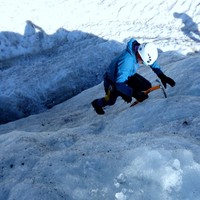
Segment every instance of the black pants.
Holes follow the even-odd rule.
[[[150,88],[151,87],[152,87],[151,83],[146,79],[142,76],[136,73],[137,74],[135,74],[128,79],[127,83],[129,87],[133,88],[133,96],[134,98],[134,94],[138,93],[136,92],[144,91]]]
[[[104,78],[104,87],[106,94],[106,96],[102,98],[98,99],[95,100],[97,100],[96,102],[97,106],[102,107],[114,105],[118,97],[119,96],[120,96],[118,92],[110,81],[109,78],[108,80],[106,75]],[[137,92],[144,91],[150,88],[151,87],[151,83],[146,79],[142,76],[136,73],[136,74],[132,76],[128,79],[127,83],[129,86],[129,87],[133,88],[133,97],[135,96]],[[110,90],[109,89],[111,85],[113,88],[114,89]]]

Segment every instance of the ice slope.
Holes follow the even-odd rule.
[[[164,67],[164,71],[176,80],[176,88],[167,87],[168,99],[164,98],[161,91],[152,92],[148,100],[131,108],[119,98],[116,105],[106,109],[106,115],[98,117],[89,104],[91,100],[104,95],[102,84],[96,86],[83,92],[67,101],[58,105],[46,112],[0,126],[1,160],[1,188],[2,199],[92,199],[114,199],[121,200],[128,199],[132,200],[147,199],[174,199],[178,200],[189,199],[199,200],[200,171],[199,142],[200,137],[199,133],[200,123],[199,113],[200,107],[200,84],[198,71],[200,62],[199,54],[193,54]],[[153,81],[155,76],[146,69],[142,69],[141,73]]]
[[[200,192],[200,171],[199,142],[200,116],[199,45],[199,0],[164,2],[147,0],[139,2],[118,0],[104,1],[79,0],[57,1],[49,0],[42,1],[37,0],[33,2],[22,0],[16,4],[14,0],[0,1],[1,32],[0,89],[0,111],[4,111],[1,119],[12,116],[17,113],[20,117],[30,113],[32,109],[43,111],[47,108],[51,108],[45,112],[2,125],[0,127],[0,200],[46,199],[51,200],[86,200],[112,200],[139,200],[143,199],[166,200],[199,200]],[[160,91],[152,92],[148,100],[131,108],[119,98],[115,105],[106,109],[106,116],[97,116],[89,103],[94,99],[104,95],[101,76],[112,58],[121,51],[130,37],[134,37],[140,41],[153,41],[160,49],[159,63],[166,74],[175,79],[177,85],[173,88],[167,87],[168,98],[165,99]],[[143,67],[139,72],[155,84],[156,77],[150,69]],[[52,107],[54,102],[65,101],[56,106]],[[26,24],[26,19],[31,21],[37,26],[32,26],[30,21]],[[67,92],[74,97],[68,99]],[[92,88],[89,84],[97,85]],[[69,100],[64,101],[61,96]]]

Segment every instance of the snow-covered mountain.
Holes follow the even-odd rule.
[[[0,1],[0,15],[2,19],[0,37],[0,82],[0,118],[1,122],[0,129],[0,199],[5,200],[47,199],[94,200],[139,200],[143,199],[164,200],[199,200],[200,192],[200,159],[199,155],[200,145],[200,111],[200,81],[199,77],[200,61],[199,45],[200,41],[200,3],[196,0],[192,2],[188,1],[163,2],[146,0],[139,2],[127,0],[91,1],[71,0],[65,1],[57,0],[39,1],[29,2],[22,0],[16,4],[13,0]],[[93,110],[90,103],[93,99],[104,95],[102,76],[112,59],[125,47],[127,41],[132,37],[136,38],[139,42],[152,41],[159,47],[159,62],[164,72],[175,80],[177,85],[173,88],[167,87],[168,99],[164,98],[160,89],[151,93],[148,100],[132,108],[120,98],[114,106],[106,108],[106,115],[98,116]],[[156,75],[147,67],[141,67],[139,72],[151,81],[155,85]]]

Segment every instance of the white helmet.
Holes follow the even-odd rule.
[[[149,65],[151,65],[157,60],[158,56],[158,51],[156,46],[152,43],[143,43],[142,45],[141,43],[138,49],[138,52],[142,59],[144,63],[144,64]]]

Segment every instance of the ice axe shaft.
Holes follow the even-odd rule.
[[[158,82],[162,91],[163,91],[164,97],[167,98],[167,94],[164,86],[160,80],[158,79],[156,79],[156,82]]]
[[[161,86],[159,85],[155,85],[157,86],[154,86],[143,92],[146,94],[150,93],[150,92],[155,90],[160,89]]]

